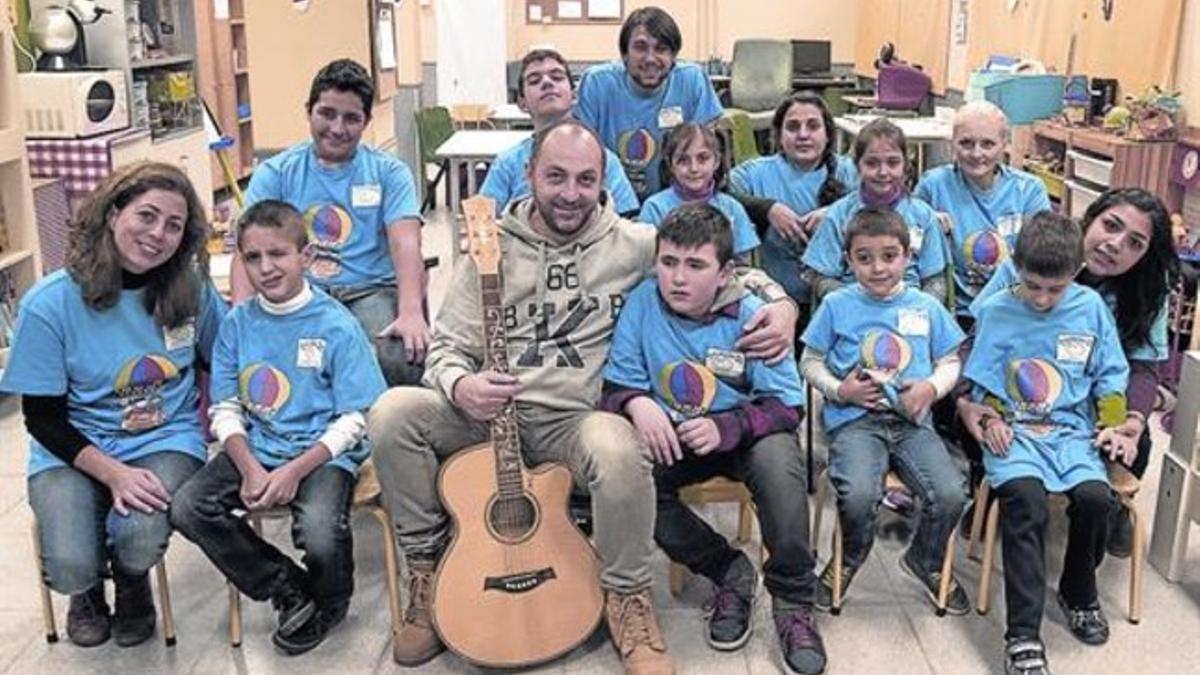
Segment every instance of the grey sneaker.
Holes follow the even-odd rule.
[[[103,581],[99,581],[94,587],[83,593],[71,595],[67,619],[67,634],[72,643],[82,647],[90,647],[102,644],[111,637],[110,611],[104,596]]]
[[[712,648],[723,651],[731,651],[741,648],[751,635],[755,592],[757,585],[757,574],[753,565],[744,554],[739,554],[727,571],[720,586],[716,588],[715,594],[711,601],[711,612],[709,616],[706,640]]]
[[[819,578],[814,605],[815,608],[821,611],[833,611],[833,566],[832,561],[826,565]],[[844,565],[842,569],[842,586],[841,593],[843,604],[845,600],[850,584],[856,572],[856,568]]]
[[[1080,641],[1090,645],[1101,645],[1107,642],[1110,631],[1108,622],[1099,604],[1096,603],[1088,607],[1076,608],[1071,608],[1060,590],[1056,595],[1057,602],[1066,619],[1069,630]]]
[[[310,620],[317,610],[316,603],[295,582],[289,581],[283,584],[273,593],[271,600],[273,607],[276,611],[278,624],[276,634],[281,637],[286,637],[295,632]]]
[[[908,575],[921,583],[927,597],[933,605],[937,608],[942,575],[940,571],[925,574],[920,572],[920,568],[910,561],[907,553],[899,558],[899,566]],[[967,614],[971,608],[971,604],[966,592],[952,575],[950,581],[946,607],[942,610],[938,608],[939,615],[945,613],[958,616]]]
[[[1044,647],[1041,641],[1035,638],[1023,638],[1019,637],[1009,639],[1006,644],[1004,669],[1005,675],[1050,675]]]
[[[814,615],[809,608],[803,607],[789,613],[776,616],[775,621],[784,663],[788,671],[797,675],[818,675],[823,672],[827,662],[827,657],[821,636],[818,632]]]

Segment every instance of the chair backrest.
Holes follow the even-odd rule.
[[[454,127],[449,111],[446,107],[438,106],[419,109],[415,114],[422,161],[425,164],[436,163],[435,151],[438,147],[453,135]]]
[[[728,118],[731,131],[732,147],[732,165],[736,166],[742,162],[757,158],[759,154],[751,120],[748,114],[739,110],[730,110],[725,113]]]
[[[450,113],[455,126],[461,128],[471,125],[477,128],[484,126],[494,127],[489,117],[490,105],[478,103],[463,103],[450,106]]]
[[[880,64],[877,82],[877,104],[880,108],[896,110],[917,110],[931,90],[932,82],[928,75],[922,71],[908,64],[891,63],[893,64]]]
[[[730,103],[734,107],[750,111],[772,110],[791,90],[791,81],[793,57],[790,41],[761,39],[746,39],[735,41],[730,82]]]

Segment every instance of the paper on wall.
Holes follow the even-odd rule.
[[[575,0],[560,0],[558,3],[558,10],[557,15],[559,19],[583,19],[582,2]]]
[[[539,5],[530,5],[528,8],[528,20],[534,22],[540,22],[542,19],[542,7]]]
[[[590,0],[588,4],[588,10],[589,18],[594,19],[621,19],[621,0]]]

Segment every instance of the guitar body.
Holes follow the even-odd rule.
[[[521,472],[521,497],[501,497],[498,484],[496,451],[486,442],[458,452],[443,465],[439,477],[439,494],[454,524],[454,537],[442,558],[434,580],[432,616],[438,634],[452,651],[474,664],[492,667],[521,667],[548,661],[572,650],[589,637],[601,620],[604,602],[598,583],[599,564],[594,550],[569,517],[568,502],[573,477],[565,466],[552,463]]]

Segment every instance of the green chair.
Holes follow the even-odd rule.
[[[738,165],[746,161],[759,157],[752,121],[747,113],[737,110],[730,110],[725,113],[731,132],[733,165]]]
[[[419,109],[415,114],[422,163],[420,175],[424,183],[424,198],[421,209],[422,215],[434,207],[437,185],[448,171],[448,162],[438,160],[435,153],[438,147],[454,134],[454,126],[449,110],[442,106]],[[429,164],[438,164],[438,169],[432,180],[428,178],[428,168]]]
[[[791,92],[793,57],[791,42],[784,40],[756,39],[742,39],[735,42],[733,55],[729,94],[729,107],[746,111],[755,130],[769,128],[775,107]]]

